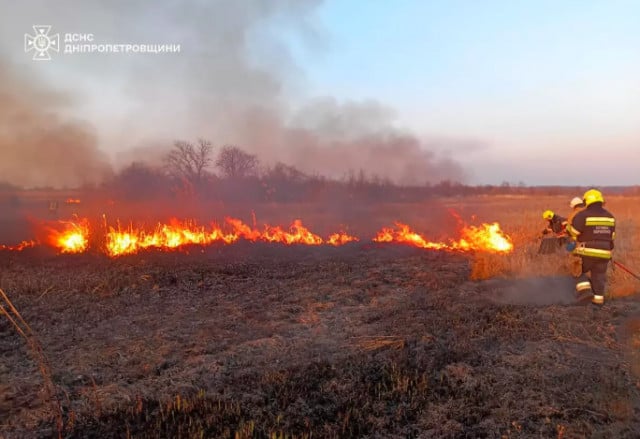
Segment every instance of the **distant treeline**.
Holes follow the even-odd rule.
[[[138,201],[182,197],[191,197],[210,201],[241,202],[290,202],[357,201],[415,202],[435,197],[459,197],[483,195],[573,195],[582,193],[592,186],[528,186],[523,183],[514,184],[507,182],[497,185],[468,185],[448,180],[417,186],[400,186],[387,179],[358,170],[339,178],[330,178],[320,175],[309,175],[287,164],[277,163],[272,166],[262,166],[256,157],[235,146],[223,146],[215,157],[210,143],[201,139],[198,143],[176,142],[173,149],[167,154],[162,166],[153,166],[143,163],[136,162],[114,174],[101,184],[73,189],[85,192],[100,192],[103,196],[124,201]],[[20,192],[26,190],[0,181],[0,200],[3,205],[20,205]],[[640,185],[627,187],[598,187],[607,194],[640,195]],[[39,188],[27,191],[58,191],[51,188]]]
[[[351,200],[371,202],[381,201],[392,202],[416,202],[439,197],[465,197],[487,195],[532,196],[537,195],[563,195],[570,196],[583,193],[589,187],[567,186],[530,186],[505,184],[472,186],[450,181],[443,181],[436,184],[419,186],[400,186],[358,173],[343,180],[334,180],[316,176],[302,176],[292,179],[288,176],[271,173],[259,176],[248,176],[237,179],[224,178],[211,175],[197,188],[179,185],[172,179],[154,169],[135,163],[100,186],[66,189],[40,188],[27,190],[7,184],[0,183],[0,205],[18,207],[22,197],[29,197],[29,193],[58,193],[62,194],[75,193],[99,193],[104,197],[127,201],[157,200],[180,197],[193,197],[210,201],[239,202],[271,202],[284,203],[346,201]],[[599,187],[608,194],[640,196],[640,186],[624,187]]]

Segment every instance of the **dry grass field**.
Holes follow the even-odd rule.
[[[254,214],[267,221],[285,223],[299,216],[311,229],[344,224],[361,237],[398,219],[431,236],[454,230],[446,209],[453,209],[469,222],[499,222],[516,247],[509,255],[431,251],[398,244],[379,244],[365,240],[334,248],[242,242],[174,252],[151,251],[113,259],[99,253],[56,255],[41,247],[18,252],[0,252],[0,286],[33,332],[27,342],[5,316],[0,314],[0,437],[268,438],[358,437],[469,438],[640,438],[640,282],[619,269],[610,268],[610,286],[604,307],[575,305],[567,255],[537,255],[543,210],[550,209],[566,215],[571,194],[549,197],[485,197],[442,199],[428,204],[361,206],[331,210],[307,207],[257,206]],[[607,206],[618,219],[616,259],[640,273],[638,198],[606,196]],[[43,356],[33,349],[38,342]]]

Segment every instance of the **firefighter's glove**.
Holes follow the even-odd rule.
[[[571,241],[567,243],[565,247],[567,251],[568,252],[572,252],[575,250],[576,246],[576,242],[575,241]]]

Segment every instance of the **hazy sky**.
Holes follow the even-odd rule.
[[[334,168],[338,173],[364,162],[364,168],[408,182],[417,182],[424,173],[439,178],[464,176],[472,184],[526,183],[531,184],[604,185],[640,184],[640,49],[640,1],[548,1],[290,0],[186,1],[86,1],[0,0],[0,61],[10,63],[13,76],[53,92],[68,94],[69,105],[55,105],[55,115],[88,123],[98,149],[114,160],[133,148],[147,155],[171,139],[206,137],[253,146],[252,152],[296,164],[310,171]],[[93,33],[98,43],[180,43],[182,53],[160,55],[124,54],[52,54],[52,61],[34,61],[24,51],[24,33],[32,33],[32,24],[49,24],[61,37],[68,32]]]
[[[640,2],[633,0],[592,1],[588,0],[537,1],[373,1],[333,1],[325,4],[320,15],[330,34],[328,48],[322,55],[296,52],[314,92],[359,98],[374,96],[395,108],[402,123],[423,135],[476,138],[487,144],[487,149],[456,156],[474,171],[477,182],[523,181],[532,184],[589,184],[596,182],[611,184],[640,184]]]

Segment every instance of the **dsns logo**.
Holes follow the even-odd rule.
[[[59,34],[51,35],[49,33],[51,29],[51,25],[33,25],[34,35],[25,34],[24,46],[25,52],[35,51],[32,60],[50,60],[51,58],[49,51],[59,52]]]

